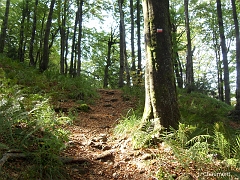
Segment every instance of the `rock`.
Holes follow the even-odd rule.
[[[94,142],[107,142],[107,135],[105,134],[101,134],[97,137],[95,137],[91,140]]]
[[[109,150],[112,148],[109,146],[103,146],[102,150],[104,151]]]
[[[116,173],[117,172],[113,173],[112,177],[115,179],[116,179],[120,176]]]
[[[143,160],[147,160],[152,159],[153,155],[152,157],[152,154],[145,154],[140,158]]]

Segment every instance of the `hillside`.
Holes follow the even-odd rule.
[[[97,89],[82,80],[68,79],[50,72],[41,74],[23,65],[15,64],[7,65],[3,62],[0,62],[1,92],[0,121],[2,125],[0,129],[1,136],[0,141],[0,176],[3,180],[8,179],[100,179],[147,179],[229,179],[239,178],[240,124],[236,121],[232,121],[226,116],[233,108],[221,102],[198,93],[189,94],[179,89],[179,101],[182,118],[179,129],[168,132],[164,132],[156,139],[152,139],[154,132],[147,132],[139,130],[140,118],[143,106],[143,93],[142,88],[126,88],[122,90],[102,89]]]

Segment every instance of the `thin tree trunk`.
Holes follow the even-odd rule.
[[[71,54],[70,67],[69,74],[70,76],[74,76],[75,72],[74,74],[74,56],[76,49],[76,44],[75,40],[76,42],[76,37],[77,25],[79,20],[78,11],[76,12],[75,21],[74,30],[72,40],[72,50]]]
[[[181,63],[179,59],[178,49],[177,42],[177,36],[176,38],[177,31],[177,27],[175,25],[171,25],[174,27],[172,27],[173,31],[172,34],[173,38],[172,36],[173,48],[173,55],[174,65],[175,69],[174,67],[176,78],[177,84],[179,88],[183,88],[183,83],[182,70]]]
[[[193,54],[192,50],[191,39],[190,25],[189,18],[188,6],[189,0],[184,0],[185,18],[185,24],[187,36],[187,55],[186,60],[187,58],[186,69],[186,87],[189,93],[190,92],[193,90],[194,90],[194,83],[193,66],[193,62],[192,58]]]
[[[139,84],[142,79],[141,73],[142,69],[142,59],[141,50],[142,52],[141,47],[141,14],[140,16],[141,12],[140,0],[137,0],[137,39],[138,55],[138,62],[137,73],[139,80]]]
[[[67,31],[66,39],[65,42],[66,40],[65,45],[66,43],[65,54],[64,62],[65,64],[65,74],[69,73],[68,72],[68,64],[67,60],[68,52],[68,46],[69,32],[69,27]]]
[[[83,11],[83,0],[80,0],[79,9],[78,11],[79,15],[78,14],[79,18],[79,23],[78,21],[79,26],[78,37],[77,50],[78,54],[77,65],[77,76],[80,76],[81,66],[81,49],[82,33],[82,26],[83,14],[82,9]]]
[[[130,0],[130,8],[131,24],[131,49],[132,59],[132,63],[131,70],[134,71],[136,70],[135,57],[135,50],[134,37],[134,33],[135,35],[134,30],[134,13],[133,0]]]
[[[104,81],[103,88],[107,88],[108,86],[109,72],[109,68],[111,64],[111,52],[112,42],[109,38],[108,45],[107,60],[107,61],[104,72]]]
[[[31,35],[29,51],[29,55],[30,63],[29,61],[30,66],[34,66],[35,68],[36,64],[36,61],[34,59],[34,54],[33,56],[34,48],[34,43],[36,34],[37,20],[37,14],[38,0],[35,0],[35,3],[33,15],[33,22]]]
[[[24,49],[23,51],[24,37],[24,27],[26,15],[26,11],[25,0],[23,0],[22,15],[22,17],[20,18],[22,18],[20,26],[20,37],[19,35],[20,39],[19,42],[18,57],[20,62],[23,62],[24,60],[24,51],[23,53]]]
[[[42,61],[40,65],[40,71],[42,72],[46,70],[47,70],[49,62],[49,39],[50,33],[52,22],[53,9],[55,4],[55,0],[51,0],[50,8],[47,22],[45,32],[44,38],[43,53]]]
[[[235,110],[239,111],[240,113],[240,39],[239,26],[237,13],[236,8],[236,4],[235,0],[231,0],[232,5],[232,9],[234,22],[235,28],[236,44],[236,69],[237,73],[236,88],[236,98],[237,104],[236,102]]]
[[[217,8],[218,20],[219,28],[221,43],[222,55],[223,59],[224,71],[224,78],[225,96],[225,103],[229,104],[230,106],[230,91],[229,74],[228,64],[227,53],[226,43],[225,40],[224,29],[222,15],[221,0],[216,0],[217,4]]]
[[[120,59],[119,76],[119,81],[118,85],[120,88],[124,86],[124,69],[125,57],[124,40],[125,37],[123,36],[125,35],[124,30],[125,30],[124,25],[124,16],[122,8],[123,2],[123,0],[118,0],[119,9],[120,15],[120,30],[119,28],[120,32]]]
[[[65,0],[64,3],[63,11],[63,15],[61,16],[59,12],[59,19],[61,19],[61,25],[59,22],[59,26],[61,38],[61,44],[60,61],[60,74],[64,74],[64,68],[65,62],[64,64],[65,59],[65,55],[66,41],[66,22],[67,14],[66,16],[67,6],[67,2],[69,1]],[[60,5],[61,7],[61,4]]]
[[[3,53],[4,52],[5,42],[6,37],[7,33],[8,20],[9,14],[10,4],[10,0],[7,0],[6,2],[5,15],[3,19],[2,27],[1,27],[0,42],[0,53]]]

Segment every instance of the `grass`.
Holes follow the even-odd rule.
[[[173,155],[167,154],[160,152],[159,164],[163,162],[171,164],[172,159],[168,156],[174,156],[180,167],[186,172],[199,171],[193,173],[203,173],[207,171],[212,173],[225,172],[231,172],[231,176],[235,178],[240,178],[240,158],[239,154],[240,150],[240,129],[236,129],[229,125],[230,120],[228,117],[228,113],[234,108],[222,102],[207,96],[200,93],[193,92],[189,94],[182,90],[178,90],[178,97],[180,110],[182,118],[177,130],[172,129],[171,131],[162,133],[158,141],[153,140],[154,132],[148,133],[140,130],[139,128],[141,124],[141,115],[142,109],[135,112],[132,112],[122,119],[115,129],[115,136],[124,137],[128,137],[132,139],[132,144],[133,148],[144,148],[158,144],[163,142],[169,146]],[[160,166],[157,175],[159,179],[169,179],[173,178],[171,168]],[[124,91],[126,95],[140,98],[144,98],[144,91],[132,88],[130,89],[125,89]],[[144,107],[143,100],[139,100],[140,107]]]
[[[0,143],[0,155],[3,155],[6,151],[14,149],[25,154],[27,158],[27,164],[23,171],[19,171],[18,163],[13,164],[15,168],[11,168],[11,162],[6,162],[0,171],[0,176],[2,180],[15,178],[22,179],[68,179],[68,175],[65,171],[65,167],[59,159],[60,154],[65,149],[65,144],[68,140],[69,132],[63,128],[72,124],[73,116],[69,111],[69,116],[59,113],[55,113],[52,104],[55,102],[71,99],[76,102],[80,102],[85,105],[80,107],[86,111],[87,103],[91,103],[96,96],[95,86],[93,82],[83,75],[77,78],[70,78],[60,74],[52,69],[42,73],[24,63],[17,62],[2,56],[0,59]]]

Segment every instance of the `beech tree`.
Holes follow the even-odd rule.
[[[144,125],[149,121],[154,120],[154,130],[162,129],[162,127],[169,129],[170,127],[177,128],[178,122],[180,119],[180,114],[178,105],[175,81],[173,67],[172,55],[171,32],[170,18],[169,7],[169,0],[144,0],[143,3],[144,25],[146,57],[145,84],[145,106],[142,121]]]

